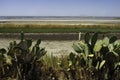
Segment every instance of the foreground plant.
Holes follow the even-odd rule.
[[[54,55],[48,56],[49,55],[44,56],[46,53],[45,49],[40,47],[41,40],[40,39],[34,44],[36,45],[32,45],[32,40],[26,40],[24,39],[24,35],[25,34],[21,33],[21,40],[18,44],[16,41],[11,42],[9,45],[8,49],[3,49],[5,48],[0,49],[0,79],[3,80],[8,80],[12,79],[21,80],[119,80],[120,78],[120,42],[118,41],[116,36],[113,36],[109,38],[107,37],[102,38],[104,39],[98,40],[98,33],[93,34],[92,36],[88,33],[86,33],[84,42],[82,39],[78,44],[73,44],[73,49],[77,52],[68,54],[70,55],[58,57],[52,56]]]
[[[78,53],[77,54],[73,54],[73,53],[70,54],[70,58],[71,64],[75,66],[76,68],[76,64],[77,65],[83,68],[86,75],[87,75],[88,72],[89,77],[92,77],[92,79],[99,80],[106,80],[104,79],[112,80],[116,80],[120,79],[120,74],[119,76],[120,68],[120,42],[118,42],[116,36],[113,36],[109,39],[110,38],[106,37],[102,40],[98,40],[97,37],[98,37],[98,33],[95,33],[92,37],[92,39],[89,33],[86,33],[85,37],[85,41],[81,41],[77,44],[79,45],[73,44],[73,46],[74,50]]]
[[[45,55],[46,53],[46,52],[44,48],[40,48],[39,46],[41,42],[41,39],[37,40],[36,44],[32,47],[32,40],[24,40],[24,35],[25,34],[21,33],[21,40],[17,45],[16,41],[10,43],[8,50],[2,49],[0,49],[0,77],[1,79],[14,78],[18,80],[40,80],[41,77],[40,77],[42,73],[40,73],[41,71],[40,67],[42,66],[42,62],[40,61],[41,57]]]

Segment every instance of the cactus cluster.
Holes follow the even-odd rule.
[[[10,78],[20,80],[39,80],[40,78],[40,74],[39,69],[42,64],[40,60],[42,56],[43,56],[47,53],[46,52],[44,48],[40,48],[40,46],[39,46],[41,42],[41,41],[42,40],[38,39],[35,45],[32,45],[32,40],[25,40],[24,38],[24,34],[22,31],[21,36],[21,40],[18,44],[16,41],[14,41],[10,43],[8,48],[7,50],[3,48],[1,49],[0,50],[0,79],[4,79],[6,80]]]
[[[81,40],[78,44],[73,44],[73,48],[76,52],[77,53],[73,55],[73,53],[70,54],[70,60],[73,66],[74,64],[74,67],[77,63],[77,66],[80,66],[86,69],[87,68],[91,70],[92,71],[92,75],[90,76],[94,76],[94,79],[97,80],[101,79],[103,80],[108,79],[108,80],[112,79],[113,80],[117,80],[118,78],[120,79],[119,71],[120,71],[120,42],[118,41],[116,36],[113,36],[109,38],[108,37],[104,37],[104,38],[100,40],[100,38],[98,41],[98,33],[96,33],[92,36],[91,37],[90,33],[86,33],[85,36],[84,41]],[[71,56],[72,54],[72,58]],[[77,57],[74,57],[75,56]]]
[[[98,33],[93,34],[87,33],[85,35],[84,40],[80,40],[78,44],[75,44],[74,42],[73,46],[72,46],[75,51],[75,53],[72,52],[68,55],[64,55],[61,57],[56,57],[52,55],[51,54],[51,58],[43,55],[47,54],[45,48],[41,48],[40,45],[41,41],[39,38],[33,46],[32,41],[31,39],[24,39],[24,34],[22,31],[21,36],[21,40],[18,44],[16,41],[14,41],[10,43],[8,48],[7,49],[1,48],[0,51],[0,80],[9,80],[13,79],[20,80],[120,80],[120,43],[117,38],[116,36],[106,37],[105,37],[102,39],[98,39],[99,36]]]

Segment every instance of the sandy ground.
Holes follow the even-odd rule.
[[[79,41],[71,40],[69,41],[42,41],[40,47],[42,47],[46,49],[48,55],[51,54],[53,54],[55,56],[66,55],[70,53],[70,52],[74,52],[73,48],[72,47],[73,43],[77,43]],[[6,48],[6,50],[8,46],[11,41],[15,41],[19,42],[19,40],[11,39],[0,39],[0,48]],[[35,44],[35,41],[32,43]]]

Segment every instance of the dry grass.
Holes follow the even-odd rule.
[[[21,24],[19,23],[20,24],[16,23],[0,23],[0,28],[120,28],[120,24],[106,24],[92,25],[79,25],[81,24],[77,25],[76,24],[74,25],[70,25],[68,24],[69,25],[64,24],[66,25],[62,24],[38,24],[34,23],[36,24],[32,23]]]

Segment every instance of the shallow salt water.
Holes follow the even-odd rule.
[[[40,45],[40,47],[45,48],[47,52],[48,56],[50,54],[52,54],[56,56],[62,55],[66,55],[70,53],[70,52],[74,52],[73,48],[72,47],[73,43],[75,43],[79,42],[74,40],[70,41],[72,40],[66,41],[49,41],[45,40],[47,41],[42,41]],[[7,46],[8,47],[10,42],[15,41],[17,41],[17,43],[21,40],[11,39],[0,39],[0,48],[6,48],[7,50]],[[33,44],[35,44],[36,40],[35,41],[34,39]]]

